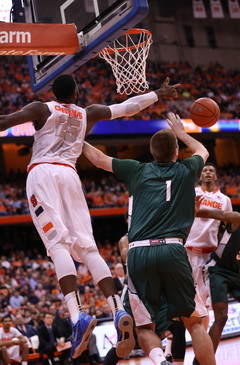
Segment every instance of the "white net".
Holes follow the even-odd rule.
[[[152,43],[152,36],[150,32],[142,29],[131,29],[110,45],[103,49],[98,55],[110,64],[114,75],[116,79],[117,93],[129,95],[133,93],[141,93],[146,91],[149,87],[149,85],[146,79],[146,62],[149,52],[150,46]]]

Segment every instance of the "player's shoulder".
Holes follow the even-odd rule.
[[[219,189],[218,188],[217,194],[221,196],[225,199],[228,200],[232,200],[228,197],[230,196],[228,196]]]
[[[204,190],[200,187],[202,186],[196,186],[195,188],[195,192],[199,194],[198,195],[200,194],[204,194]]]

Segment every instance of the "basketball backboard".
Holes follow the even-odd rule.
[[[26,23],[75,23],[77,30],[80,48],[74,55],[62,56],[28,56],[28,61],[32,87],[34,92],[44,91],[50,88],[54,78],[63,73],[71,73],[89,60],[101,51],[106,46],[142,20],[148,13],[148,0],[25,0],[24,5]]]

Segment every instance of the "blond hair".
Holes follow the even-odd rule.
[[[178,146],[177,139],[174,133],[171,129],[164,129],[162,130],[157,132],[151,137],[150,144],[150,149],[151,153],[156,161],[165,163],[173,160],[174,154],[177,147]]]

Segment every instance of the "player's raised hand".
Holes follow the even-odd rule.
[[[201,203],[204,199],[204,196],[200,195],[198,195],[197,197],[196,195],[195,202],[195,217],[198,212],[199,212]]]
[[[181,85],[180,84],[170,85],[169,84],[169,77],[166,78],[166,79],[158,90],[155,90],[155,93],[159,96],[157,97],[162,97],[173,100],[177,98],[178,96],[177,88]]]
[[[168,112],[168,117],[167,122],[171,128],[174,132],[176,136],[177,137],[181,139],[182,135],[186,133],[182,122],[181,119],[178,114],[175,114],[171,112],[169,114]]]

